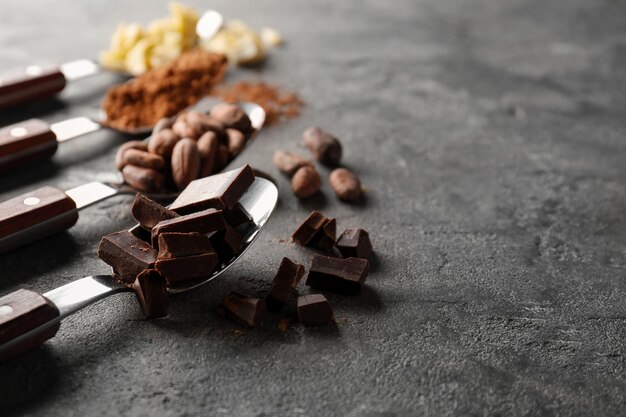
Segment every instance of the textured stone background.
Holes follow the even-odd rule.
[[[280,175],[280,204],[266,231],[237,267],[216,283],[175,298],[170,318],[145,322],[131,294],[110,297],[66,320],[56,338],[30,353],[0,366],[0,415],[67,416],[100,415],[161,416],[231,415],[242,416],[626,415],[625,347],[626,185],[626,2],[618,0],[507,0],[429,0],[382,2],[230,1],[195,2],[200,9],[211,7],[260,27],[266,25],[280,29],[288,43],[259,71],[237,71],[231,78],[262,79],[296,90],[309,103],[300,118],[263,132],[241,160],[277,174],[270,162],[274,149],[298,150],[301,131],[317,123],[343,138],[347,165],[357,171],[370,191],[365,206],[341,205],[325,183],[323,199],[298,203]],[[281,335],[272,320],[266,329],[235,334],[236,327],[213,312],[225,294],[235,289],[257,294],[266,289],[282,256],[308,263],[310,253],[286,241],[293,228],[313,207],[339,219],[339,226],[366,226],[378,253],[365,293],[356,297],[329,296],[342,323],[335,330],[294,328]],[[148,20],[165,14],[165,1],[95,1],[3,0],[0,18],[1,70],[31,63],[37,58],[60,62],[98,55],[119,20]],[[83,276],[108,271],[95,255],[100,235],[129,226],[129,197],[117,197],[84,210],[72,231],[0,257],[0,295],[24,287],[45,291]],[[0,176],[1,201],[46,184],[67,189],[94,180],[115,178],[112,165],[115,149],[125,138],[107,131],[65,144],[51,162]],[[2,124],[37,115],[50,122],[91,113],[115,77],[107,74],[72,84],[57,100],[0,114]]]

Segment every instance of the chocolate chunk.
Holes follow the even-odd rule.
[[[346,229],[341,235],[337,241],[336,246],[339,251],[344,258],[354,257],[359,258],[368,259],[373,251],[368,232],[363,229],[358,228],[356,229]]]
[[[293,241],[299,244],[304,246],[310,243],[315,236],[322,228],[328,219],[318,211],[313,211],[296,230],[292,235]]]
[[[251,216],[241,204],[237,203],[232,209],[224,209],[224,216],[226,221],[231,227],[236,228],[243,225],[247,225],[252,222]]]
[[[355,294],[360,291],[369,272],[369,260],[358,258],[353,258],[341,259],[318,255],[314,255],[312,261],[307,279],[306,284],[317,289],[340,293],[351,294]]]
[[[255,176],[253,170],[249,165],[245,165],[244,167],[192,181],[180,194],[170,207],[170,209],[180,214],[186,214],[210,208],[223,209],[232,209],[244,193],[254,181]]]
[[[103,261],[112,266],[115,273],[119,275],[124,282],[133,283],[136,277],[145,269],[153,268],[155,264],[157,253],[149,244],[138,238],[128,231],[121,231],[104,236],[99,243],[98,251],[98,255]]]
[[[166,286],[166,282],[163,276],[155,269],[146,269],[137,276],[132,286],[137,296],[142,311],[146,318],[156,318],[166,316],[169,308],[169,297]]]
[[[326,298],[320,294],[312,294],[298,297],[297,304],[297,310],[299,321],[306,326],[320,326],[331,325],[335,323],[332,307]]]
[[[267,309],[272,312],[280,312],[280,311],[288,300],[304,274],[305,270],[303,265],[296,263],[285,257],[284,257],[281,262],[280,266],[273,280],[271,288],[266,298]]]
[[[158,246],[158,235],[167,232],[178,232],[187,233],[192,232],[207,233],[226,228],[226,224],[222,210],[208,209],[203,211],[182,216],[160,222],[152,228],[152,244],[156,249]]]
[[[224,298],[223,304],[227,312],[228,316],[241,324],[251,327],[256,327],[261,325],[267,317],[267,309],[264,301],[265,300],[247,296],[236,292],[232,292]]]
[[[170,285],[183,281],[205,278],[208,278],[213,273],[218,261],[216,253],[205,253],[205,254],[166,259],[160,259],[156,261],[156,268],[165,278]]]
[[[168,209],[148,198],[139,192],[135,198],[131,210],[131,214],[139,223],[145,229],[150,230],[158,223],[161,221],[171,219],[180,215]]]
[[[129,230],[134,236],[148,243],[149,244],[151,244],[151,233],[150,231],[145,229],[139,225],[137,225]]]
[[[208,234],[209,239],[215,251],[217,252],[220,262],[229,262],[233,256],[238,255],[241,251],[243,240],[242,236],[233,228],[229,226],[221,230]]]
[[[319,248],[325,251],[330,251],[335,244],[336,234],[336,221],[333,217],[325,221],[322,227],[316,234],[309,244],[309,246],[314,246]]]
[[[158,247],[159,249],[157,259],[165,259],[197,255],[214,252],[213,248],[209,239],[206,235],[195,232],[189,233],[173,233],[161,233],[158,237]]]

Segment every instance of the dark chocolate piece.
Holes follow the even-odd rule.
[[[169,307],[169,297],[166,286],[166,282],[163,276],[155,269],[146,269],[137,276],[132,286],[136,294],[142,311],[146,318],[155,318],[167,316]]]
[[[115,273],[119,275],[124,282],[133,283],[136,277],[145,269],[153,268],[155,264],[157,253],[149,244],[138,238],[128,231],[121,231],[104,236],[101,240],[98,249],[98,255],[103,261],[112,266]]]
[[[251,327],[256,327],[261,325],[267,317],[267,309],[264,300],[262,299],[251,297],[235,292],[232,292],[224,298],[223,305],[227,312],[228,316],[241,324]]]
[[[155,248],[158,247],[158,235],[162,233],[171,232],[178,232],[187,233],[192,232],[207,233],[226,228],[226,223],[221,210],[209,209],[202,211],[182,216],[160,222],[152,228],[152,244]]]
[[[224,209],[224,216],[227,224],[234,228],[238,228],[238,227],[252,222],[252,218],[241,204],[237,203],[232,209]]]
[[[166,259],[160,259],[156,261],[156,268],[165,278],[170,285],[183,281],[192,280],[203,278],[208,278],[214,270],[219,259],[215,253],[205,253],[205,254]]]
[[[224,263],[230,260],[233,256],[238,255],[241,251],[243,240],[242,236],[237,231],[228,225],[227,227],[221,230],[208,234],[209,239],[215,251],[217,252],[220,262]]]
[[[318,211],[312,211],[309,215],[303,222],[295,231],[292,236],[293,241],[299,244],[304,246],[309,244],[315,236],[322,228],[328,219]]]
[[[135,198],[131,210],[131,214],[139,223],[143,227],[148,230],[151,230],[155,225],[161,221],[171,219],[180,215],[168,209],[148,198],[139,192]]]
[[[232,209],[250,185],[254,182],[255,176],[253,170],[249,165],[245,165],[244,167],[192,181],[180,194],[176,200],[171,204],[170,209],[180,214],[186,214],[210,208],[223,209]]]
[[[331,306],[326,297],[320,294],[312,294],[298,297],[297,304],[297,310],[299,321],[306,326],[320,326],[331,325],[335,323],[333,311]]]
[[[311,241],[308,246],[313,246],[328,252],[332,249],[335,244],[336,234],[336,219],[332,218],[327,219],[322,227],[316,234]]]
[[[138,226],[131,228],[130,231],[134,236],[148,243],[149,244],[151,244],[151,231],[147,230],[139,225]]]
[[[305,270],[303,265],[296,263],[285,257],[284,257],[273,280],[271,288],[266,298],[266,302],[268,310],[276,313],[281,311],[285,304],[289,299],[304,274]]]
[[[169,233],[161,233],[158,237],[158,247],[159,249],[157,259],[165,259],[197,255],[207,253],[214,252],[213,248],[209,239],[206,235],[195,232],[189,233],[180,233],[173,232]]]
[[[307,280],[305,284],[318,289],[347,294],[355,294],[360,291],[369,272],[369,260],[358,258],[353,258],[341,259],[318,255],[314,255],[312,261]]]
[[[354,257],[368,259],[373,251],[368,232],[363,229],[358,228],[356,229],[346,229],[341,235],[337,241],[336,246],[339,251],[344,258]]]

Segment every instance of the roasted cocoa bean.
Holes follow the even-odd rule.
[[[246,145],[246,137],[240,130],[228,128],[226,130],[229,155],[231,159],[237,156],[242,152]]]
[[[342,148],[341,144],[337,138],[317,127],[313,127],[306,130],[303,134],[304,144],[309,149],[316,160],[325,165],[330,166],[336,166],[340,163],[342,156]]]
[[[336,195],[342,200],[349,202],[353,202],[359,199],[362,194],[362,187],[359,178],[352,172],[345,168],[339,168],[332,171],[329,177],[329,182]]]
[[[283,173],[291,177],[298,169],[304,166],[312,166],[312,162],[308,160],[297,154],[285,151],[276,151],[273,157],[273,161],[276,167]]]
[[[116,154],[115,161],[116,166],[118,170],[122,170],[127,163],[124,159],[124,154],[127,150],[131,149],[135,149],[143,151],[147,151],[148,145],[142,141],[134,140],[125,143],[121,145]]]
[[[161,131],[165,129],[171,129],[174,123],[175,119],[175,117],[164,117],[159,120],[155,125],[152,131],[152,136],[153,136],[157,134]]]
[[[292,177],[291,184],[292,191],[297,197],[302,199],[310,197],[319,191],[321,184],[321,178],[319,174],[313,166],[307,165],[298,169]]]
[[[154,154],[159,155],[167,159],[171,158],[172,153],[173,149],[176,144],[181,138],[170,129],[164,129],[157,133],[158,134],[153,134],[149,141],[148,146],[148,151]]]
[[[175,184],[179,190],[183,190],[190,182],[198,178],[200,166],[200,155],[196,144],[194,140],[187,138],[182,138],[175,146],[172,153],[171,164],[172,176]]]
[[[228,165],[229,161],[229,155],[228,146],[220,144],[218,147],[217,151],[214,165],[213,170],[214,173],[218,172],[224,169]]]
[[[238,106],[234,104],[222,103],[213,107],[210,112],[210,115],[222,123],[225,128],[233,128],[239,130],[245,134],[249,133],[252,129],[252,125],[250,120],[246,113]]]
[[[165,160],[160,156],[149,152],[136,149],[129,149],[123,154],[123,158],[126,162],[128,164],[146,168],[150,168],[156,170],[161,170],[165,164]]]
[[[126,165],[122,170],[123,177],[126,183],[138,191],[151,192],[158,192],[163,189],[165,181],[163,175],[157,171],[149,168],[140,167],[132,165]]]
[[[208,131],[199,138],[197,142],[198,151],[199,151],[201,159],[201,167],[199,177],[205,177],[211,175],[213,172],[219,141],[217,134],[212,131]]]

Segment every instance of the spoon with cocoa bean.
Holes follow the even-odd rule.
[[[267,222],[277,202],[278,190],[271,181],[256,177],[239,200],[239,204],[249,216],[250,221],[237,230],[243,241],[238,252],[218,265],[210,274],[199,279],[182,282],[175,286],[163,284],[159,287],[149,279],[141,283],[139,276],[132,286],[122,282],[112,275],[101,275],[82,278],[43,294],[29,290],[21,289],[0,298],[0,361],[32,348],[53,337],[58,330],[62,319],[101,299],[120,292],[136,291],[143,310],[163,308],[153,303],[168,303],[167,293],[185,292],[216,279],[239,259],[255,240]],[[156,270],[148,269],[143,272],[158,274]],[[137,225],[128,231],[132,232],[141,226]]]
[[[92,182],[65,191],[51,186],[46,186],[13,198],[0,204],[0,253],[4,252],[63,231],[74,225],[78,219],[78,211],[93,204],[115,195],[143,193],[154,200],[163,202],[172,201],[191,180],[220,172],[233,160],[235,155],[229,153],[226,161],[214,166],[210,172],[197,159],[208,158],[211,154],[201,157],[200,145],[211,140],[205,137],[207,130],[192,146],[193,139],[186,138],[182,144],[176,143],[171,150],[176,151],[177,177],[165,179],[162,173],[153,168],[136,165],[142,163],[136,158],[125,162],[122,171],[125,181],[113,182]],[[265,119],[265,111],[259,105],[252,103],[237,103],[235,106],[243,111],[248,119],[250,128],[242,145],[238,146],[238,153],[247,148],[263,126]],[[161,159],[163,164],[172,162],[172,155],[168,158],[147,152],[152,138],[142,141],[132,142],[136,145],[141,144],[141,149],[126,148],[134,155],[152,160]],[[198,118],[200,111],[216,107],[214,98],[205,98],[190,109]],[[217,159],[217,152],[227,139],[218,137],[212,148],[213,158]],[[197,172],[189,174],[189,154],[195,153]],[[163,173],[176,170],[162,165]],[[166,134],[172,129],[164,128],[156,134]],[[226,109],[232,111],[232,105],[228,105]],[[155,186],[161,185],[162,189]]]

